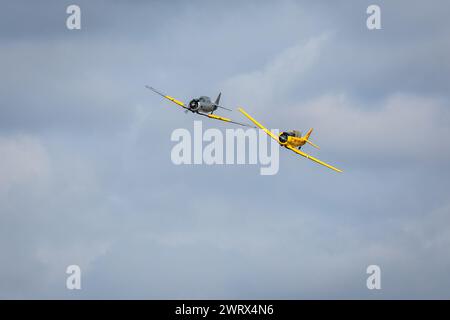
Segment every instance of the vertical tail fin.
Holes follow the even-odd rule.
[[[309,138],[313,130],[313,128],[311,128],[306,134],[304,137],[307,143],[318,149],[320,148],[315,144],[310,141]]]
[[[219,105],[221,96],[221,93],[219,93],[219,94],[215,101],[215,105]]]
[[[214,103],[216,107],[230,111],[232,111],[232,110],[225,107],[219,105],[221,96],[221,94],[220,92]]]
[[[313,130],[313,128],[312,128],[306,133],[305,138],[307,140],[308,140]]]

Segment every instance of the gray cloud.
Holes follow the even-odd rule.
[[[82,31],[65,30],[65,3],[41,2],[37,5],[18,1],[3,4],[0,19],[0,66],[2,74],[0,92],[0,296],[6,298],[448,298],[449,186],[449,64],[448,27],[445,14],[447,2],[381,1],[383,30],[369,32],[365,26],[367,0],[344,4],[298,1],[266,2],[168,2],[82,1]],[[314,127],[313,139],[322,149],[310,152],[344,169],[344,175],[336,175],[280,149],[280,173],[274,176],[259,176],[258,166],[175,166],[170,162],[171,132],[177,128],[192,129],[193,118],[143,88],[148,83],[182,100],[202,94],[213,96],[222,90],[224,106],[242,106],[268,127],[284,129]],[[65,289],[65,268],[70,264],[79,264],[83,271],[81,292],[70,292]],[[367,265],[376,263],[382,267],[382,290],[376,293],[365,288]],[[226,124],[204,121],[203,127],[229,128]]]

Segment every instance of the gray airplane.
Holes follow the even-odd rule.
[[[221,96],[221,92],[213,103],[210,98],[206,96],[202,96],[191,100],[188,105],[170,96],[164,94],[149,86],[145,87],[178,105],[185,109],[186,113],[190,111],[197,114],[208,117],[209,118],[227,122],[237,124],[242,126],[253,127],[253,126],[246,124],[234,121],[228,118],[223,117],[213,114],[218,108],[224,109],[229,111],[233,111],[232,110],[219,105]]]

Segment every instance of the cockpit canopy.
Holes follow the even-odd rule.
[[[206,96],[202,96],[197,99],[201,102],[205,102],[207,103],[211,102],[210,98]]]
[[[287,132],[288,134],[289,135],[295,137],[301,137],[302,135],[300,131],[298,130],[291,130]]]
[[[282,132],[279,136],[279,140],[281,143],[285,143],[288,141],[288,137],[296,137],[300,138],[301,136],[301,132],[297,130],[290,130],[288,131]]]

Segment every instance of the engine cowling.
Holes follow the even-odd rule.
[[[190,101],[189,105],[189,109],[192,111],[196,111],[200,108],[199,101],[198,99],[194,99]]]
[[[288,138],[291,134],[287,132],[283,132],[279,135],[279,139],[280,143],[285,144],[287,143],[288,139]]]

